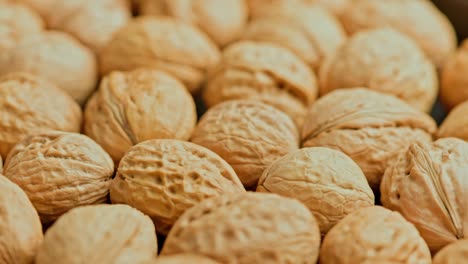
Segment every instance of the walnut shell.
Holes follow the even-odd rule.
[[[385,26],[390,26],[404,33],[417,42],[434,64],[441,66],[448,56],[455,51],[457,44],[455,30],[445,15],[440,11],[428,0],[398,0],[386,1],[364,0],[353,0],[350,6],[343,13],[340,17],[341,21],[348,33],[353,34],[359,31],[367,29]]]
[[[112,39],[100,54],[100,65],[102,74],[106,74],[112,71],[119,70],[132,70],[141,67],[151,67],[166,71],[182,81],[193,94],[197,91],[204,79],[207,71],[215,65],[219,60],[219,52],[215,44],[203,33],[193,26],[173,18],[153,16],[135,18],[116,33],[114,35]]]
[[[411,39],[399,32],[389,28],[380,28],[360,32],[356,34],[331,57],[327,59],[320,71],[320,91],[322,95],[334,90],[343,88],[366,87],[370,89],[396,96],[418,109],[427,112],[431,110],[437,96],[438,86],[438,79],[436,69],[419,48]]]
[[[192,253],[207,256],[223,263],[316,263],[320,244],[320,234],[318,226],[313,216],[303,204],[295,200],[278,196],[273,194],[255,193],[247,193],[236,195],[228,195],[203,201],[183,214],[176,223],[168,236],[161,253],[163,255],[168,255],[182,253]]]
[[[441,100],[445,106],[449,109],[451,109],[463,102],[468,100],[468,75],[466,74],[468,71],[468,38],[461,45],[457,52],[448,58],[442,69],[441,78],[441,83],[440,96]]]
[[[111,185],[110,194],[112,203],[124,203],[133,206],[152,218],[159,233],[166,235],[176,220],[188,209],[207,198],[245,191],[244,187],[230,165],[213,152],[195,144],[177,140],[157,139],[143,142],[130,148],[121,161],[116,176]]]
[[[438,138],[452,137],[456,137],[468,141],[468,100],[461,104],[460,104],[453,109],[445,119],[441,125],[438,132]]]
[[[337,16],[340,16],[348,7],[350,5],[355,1],[353,0],[315,0],[314,3],[315,3],[322,6],[328,10],[332,13]]]
[[[356,163],[350,158],[341,152],[332,149],[316,147],[318,148],[304,148],[290,153],[272,163],[264,172],[258,183],[257,192],[269,192],[297,199],[306,205],[318,221],[321,233],[323,235],[340,220],[350,213],[362,208],[374,205],[374,195],[362,171]]]
[[[292,120],[284,113],[268,105],[256,101],[240,100],[223,102],[208,110],[201,119],[196,128],[192,136],[192,142],[205,147],[215,152],[230,164],[236,172],[243,184],[249,188],[255,188],[258,181],[263,172],[272,162],[290,152],[297,149],[299,144],[298,132]]]
[[[0,153],[5,159],[12,146],[24,138],[28,135],[51,129],[60,130],[71,132],[79,132],[81,124],[82,116],[81,109],[68,94],[51,84],[35,76],[21,73],[14,73],[0,78],[0,127],[2,128],[0,132]]]
[[[453,264],[462,263],[466,262],[466,261],[468,254],[468,241],[467,239],[463,239],[448,245],[448,246],[445,247],[436,254],[433,260],[433,264]]]
[[[381,178],[385,170],[392,158],[415,142],[428,142],[432,140],[431,135],[436,131],[436,125],[433,119],[426,114],[418,111],[395,97],[360,88],[337,90],[319,99],[310,109],[302,132],[303,146],[308,147],[322,146],[340,150],[353,159],[362,169],[370,185],[374,190],[378,190]]]
[[[269,43],[239,42],[225,48],[221,61],[211,74],[203,94],[205,103],[209,107],[228,100],[245,99],[258,100],[276,107],[286,113],[295,121],[298,126],[302,125],[307,108],[317,97],[318,89],[315,75],[300,59],[286,49]]]
[[[54,264],[58,263],[77,264],[85,263],[118,264],[138,263],[155,257],[157,253],[157,239],[153,224],[149,218],[137,210],[126,205],[94,205],[75,208],[58,219],[56,223],[47,230],[43,243],[36,257],[36,264]]]
[[[361,209],[348,215],[330,230],[330,231],[325,237],[320,253],[320,264],[361,263],[410,263],[431,264],[431,258],[430,251],[414,226],[403,218],[400,214],[389,210],[379,206],[374,206]]]
[[[87,98],[95,88],[97,81],[97,69],[96,60],[93,53],[77,41],[68,35],[64,33],[52,31],[48,31],[43,33],[30,35],[18,41],[14,48],[11,48],[6,56],[0,56],[0,75],[16,72],[26,72],[40,76],[53,83],[70,94],[78,103],[83,104]]]
[[[156,258],[156,260],[150,263],[159,264],[219,264],[219,262],[217,262],[211,259],[197,255],[193,254],[178,254],[174,255],[168,256],[163,256]]]
[[[48,223],[54,220],[67,211],[75,207],[85,205],[106,202],[112,175],[114,171],[114,165],[109,155],[97,144],[89,138],[81,134],[53,131],[50,131],[31,136],[18,143],[10,152],[5,162],[4,169],[4,175],[17,184],[25,191],[39,214],[43,223]]]
[[[415,225],[433,252],[437,251],[446,245],[468,236],[468,230],[464,227],[468,226],[468,217],[465,213],[468,203],[465,195],[468,191],[468,181],[465,180],[468,169],[468,142],[453,138],[438,139],[432,144],[413,144],[407,151],[402,153],[386,171],[382,180],[381,191],[381,200],[383,205],[388,208],[399,212],[409,221]]]
[[[37,213],[27,196],[18,186],[10,181],[2,175],[0,175],[0,227],[1,231],[0,248],[0,258],[2,263],[31,264],[43,239],[42,227]]]
[[[349,3],[355,0],[246,0],[247,3],[250,10],[250,16],[255,17],[261,15],[265,12],[265,10],[272,6],[277,5],[295,5],[299,4],[312,6],[313,5],[319,5],[325,8],[332,13],[336,15],[340,15],[345,9]]]
[[[171,76],[161,71],[149,69],[139,69],[128,72],[113,72],[103,78],[98,91],[93,95],[86,107],[84,129],[85,133],[98,142],[111,156],[116,164],[131,146],[143,141],[156,138],[171,138],[188,140],[196,124],[197,115],[193,98],[186,90],[183,84]]]

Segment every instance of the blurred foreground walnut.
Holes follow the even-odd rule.
[[[461,264],[465,262],[466,262],[468,255],[468,241],[467,239],[463,239],[448,245],[448,246],[445,247],[436,254],[433,260],[433,264]]]

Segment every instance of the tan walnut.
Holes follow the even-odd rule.
[[[438,132],[438,137],[441,138],[450,137],[454,137],[459,138],[463,140],[468,141],[468,100],[462,103],[457,106],[450,112],[441,125]]]
[[[57,264],[61,263],[74,264],[90,263],[113,264],[141,263],[155,257],[157,253],[157,239],[153,224],[149,218],[137,210],[126,205],[92,205],[75,208],[58,219],[46,232],[43,244],[40,248],[35,260],[35,264]]]
[[[201,119],[196,128],[192,136],[192,142],[205,147],[215,152],[230,164],[234,169],[242,182],[246,188],[255,188],[258,181],[263,172],[272,162],[288,153],[297,149],[299,144],[298,131],[292,120],[284,113],[270,106],[260,102],[245,100],[236,100],[222,103],[208,110]]]
[[[296,200],[272,194],[256,193],[245,193],[247,194],[228,195],[203,201],[185,212],[178,220],[169,234],[161,253],[162,256],[183,253],[190,253],[204,255],[223,263],[237,263],[241,264],[254,263],[316,263],[320,244],[320,232],[317,224],[313,216],[304,205]]]
[[[468,240],[466,239],[462,239],[447,246],[443,248],[435,255],[433,260],[433,264],[460,264],[466,262],[466,261],[468,254]]]
[[[362,171],[356,163],[350,158],[341,152],[326,148],[317,147],[313,148],[304,148],[290,153],[272,163],[264,172],[258,183],[257,192],[269,192],[297,199],[305,204],[316,218],[320,228],[321,234],[325,235],[336,223],[347,215],[361,208],[374,205],[374,195]]]
[[[279,4],[287,4],[294,5],[299,4],[312,6],[310,5],[319,5],[325,8],[332,13],[336,15],[340,15],[347,7],[352,0],[246,0],[250,11],[251,16],[256,16],[263,13],[265,10],[271,6]]]
[[[360,87],[364,87],[384,93],[396,96],[418,109],[426,112],[430,111],[437,96],[438,88],[438,79],[436,69],[416,44],[410,38],[391,28],[379,28],[360,32],[354,35],[332,56],[327,59],[320,71],[320,91],[322,95],[337,89]]]
[[[400,155],[386,171],[382,181],[381,190],[381,200],[383,205],[388,208],[399,212],[409,221],[415,225],[429,246],[432,252],[436,252],[448,244],[464,238],[468,235],[466,227],[468,223],[468,217],[465,212],[468,202],[465,195],[468,191],[468,182],[465,175],[468,170],[468,142],[453,138],[444,138],[436,141],[432,144],[412,144],[408,150]]]
[[[219,52],[216,45],[202,32],[195,27],[182,21],[170,17],[154,16],[147,16],[134,19],[115,33],[112,39],[100,54],[100,69],[102,74],[106,74],[116,70],[131,70],[142,67],[150,67],[165,71],[180,79],[192,93],[196,92],[205,78],[206,72],[217,64],[219,60]]]
[[[429,249],[415,227],[407,221],[398,213],[389,210],[379,206],[374,206],[361,209],[348,215],[330,230],[325,237],[320,253],[320,264],[327,264],[368,263],[410,263],[431,264],[431,255]]]
[[[354,160],[362,169],[370,185],[374,190],[378,190],[384,172],[394,156],[415,142],[430,142],[433,134],[436,130],[436,124],[430,116],[411,107],[395,97],[360,88],[337,90],[319,99],[310,109],[302,133],[302,147],[328,147],[342,151]]]
[[[156,139],[143,142],[132,147],[121,160],[116,176],[111,185],[110,194],[112,203],[123,203],[128,204],[138,209],[153,219],[157,232],[166,235],[176,220],[188,209],[205,199],[212,197],[241,192],[245,191],[244,187],[230,165],[213,152],[195,144],[178,140],[162,139]]]
[[[295,121],[298,126],[302,125],[307,108],[317,97],[318,89],[315,75],[302,60],[286,49],[269,43],[258,43],[245,41],[233,44],[224,50],[221,61],[211,73],[207,81],[207,86],[203,93],[203,97],[207,106],[211,107],[219,103],[230,100],[243,99],[258,100],[276,107],[286,113]]]
[[[53,221],[61,215],[74,207],[91,204],[102,203],[106,201],[114,169],[114,165],[109,155],[96,143],[89,138],[80,134],[54,131],[50,131],[31,136],[18,143],[10,152],[5,162],[4,169],[4,175],[17,184],[25,191],[39,214],[43,223],[48,223]]]
[[[40,78],[29,74],[19,73],[14,73],[0,78],[0,128],[0,152],[4,160],[11,148],[19,141],[26,137],[27,135],[50,129],[74,132],[79,132],[81,127],[82,115],[79,105],[75,103],[71,97],[63,91],[52,84]]]
[[[451,109],[463,102],[468,100],[468,38],[461,45],[457,52],[450,57],[443,66],[441,76],[441,85],[440,94],[441,100],[447,109]]]
[[[218,264],[220,263],[216,261],[209,258],[198,255],[192,254],[178,254],[174,255],[157,257],[154,261],[150,262],[148,262],[148,264],[152,263],[153,264],[187,264],[191,263],[196,264]]]

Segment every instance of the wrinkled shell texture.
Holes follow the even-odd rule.
[[[453,138],[439,139],[432,144],[414,144],[405,152],[399,155],[398,159],[387,169],[383,178],[381,188],[382,198],[382,204],[386,207],[399,212],[409,221],[415,225],[433,252],[468,235],[468,217],[465,213],[468,207],[468,203],[465,195],[468,191],[468,182],[466,175],[468,168],[468,142]]]
[[[326,94],[333,90],[344,88],[364,87],[381,92],[397,96],[416,108],[426,112],[430,111],[437,96],[438,86],[438,81],[436,69],[419,48],[411,39],[399,32],[389,28],[374,29],[357,33],[331,57],[325,63],[320,72],[320,94]]]
[[[344,26],[348,33],[353,34],[361,30],[385,26],[390,26],[399,30],[407,35],[417,42],[434,64],[441,66],[446,59],[456,50],[456,38],[455,31],[447,18],[428,0],[399,0],[385,1],[363,0],[353,0],[353,4],[348,7],[340,18]]]
[[[248,194],[224,196],[217,198],[206,200],[189,210],[178,220],[168,236],[161,254],[166,255],[181,253],[193,253],[207,256],[223,263],[316,263],[320,244],[320,234],[318,226],[313,216],[304,205],[295,200],[278,196],[273,194],[249,193]]]
[[[438,132],[438,137],[441,138],[450,137],[454,137],[462,139],[468,142],[468,100],[454,108],[449,114],[441,125]]]
[[[382,177],[386,168],[393,157],[400,151],[405,149],[415,142],[430,142],[437,126],[430,116],[418,111],[395,97],[360,88],[354,89],[337,90],[319,99],[310,109],[302,133],[303,147],[328,147],[342,151],[354,160],[362,169],[372,189],[378,189]]]
[[[198,124],[192,136],[192,142],[205,147],[215,152],[230,164],[236,172],[245,187],[255,187],[265,168],[269,166],[275,160],[297,149],[299,144],[298,133],[297,129],[292,120],[284,113],[268,105],[254,101],[240,100],[238,101],[230,101],[217,105],[206,112]]]
[[[295,121],[298,126],[302,125],[307,106],[311,104],[317,96],[318,90],[316,78],[313,72],[304,64],[302,60],[286,49],[278,46],[266,43],[238,42],[225,49],[220,63],[211,74],[204,92],[204,100],[207,106],[211,107],[219,103],[230,100],[242,99],[257,100],[271,105],[286,113]]]
[[[17,144],[10,152],[5,162],[4,171],[5,176],[20,186],[26,193],[38,212],[43,223],[51,222],[67,211],[75,207],[89,204],[102,203],[106,201],[114,169],[114,165],[109,155],[96,143],[87,137],[79,134],[52,131],[28,137]]]
[[[455,264],[464,263],[468,257],[468,240],[460,240],[456,242],[449,245],[445,247],[440,251],[436,254],[433,260],[433,264]]]
[[[400,214],[389,210],[379,206],[364,208],[349,215],[332,228],[325,238],[320,253],[320,264],[327,264],[368,263],[409,263],[431,264],[431,258],[430,251],[414,226],[403,218]]]
[[[145,260],[153,258],[157,255],[157,239],[153,224],[149,218],[137,210],[126,205],[96,205],[77,208],[72,210],[58,219],[56,223],[46,232],[44,241],[36,257],[36,264],[56,264],[60,263],[75,264],[89,263],[116,264],[141,263]]]
[[[0,211],[1,209],[0,220],[1,235],[0,242],[0,258],[2,263],[31,264],[36,253],[43,240],[42,226],[37,213],[25,193],[15,184],[10,181],[2,175],[0,175]]]
[[[22,39],[4,56],[0,56],[0,75],[16,72],[26,72],[40,76],[53,83],[70,94],[78,103],[82,104],[92,92],[95,88],[97,80],[97,69],[96,60],[92,52],[72,37],[62,32],[49,31],[43,33],[31,35]]]
[[[225,0],[221,1],[217,0],[139,0],[139,12],[145,15],[169,15],[190,23],[198,27],[202,30],[216,43],[220,46],[224,46],[235,40],[240,36],[248,18],[248,12],[246,4],[243,0]]]
[[[191,92],[196,92],[204,79],[206,72],[218,62],[220,57],[219,52],[215,44],[203,33],[195,27],[178,20],[169,17],[149,16],[134,19],[115,33],[112,39],[100,54],[100,61],[101,73],[105,74],[115,70],[132,70],[141,67],[151,67],[166,71],[181,80]]]
[[[71,97],[60,89],[49,83],[32,75],[22,74],[11,74],[0,79],[0,152],[4,160],[13,145],[30,134],[46,130],[51,129],[73,132],[79,132],[81,124],[82,116],[81,110]]]
[[[84,129],[85,133],[95,140],[110,154],[114,161],[118,162],[130,147],[142,141],[157,138],[171,138],[188,140],[195,126],[197,118],[195,104],[190,94],[180,82],[171,76],[163,72],[149,69],[138,69],[130,72],[114,72],[104,77],[97,92],[92,97],[88,103],[85,112],[85,120]]]
[[[209,150],[189,142],[174,140],[161,139],[146,141],[131,148],[121,160],[117,174],[111,185],[110,197],[113,203],[124,203],[133,206],[152,218],[155,223],[158,233],[167,234],[174,223],[185,211],[203,200],[212,197],[244,191],[244,187],[231,167],[217,155]]]
[[[193,254],[179,254],[177,255],[165,256],[159,257],[153,262],[151,263],[158,264],[186,264],[190,263],[197,264],[219,264],[219,262],[217,262],[211,259],[197,255]]]
[[[257,192],[269,192],[297,199],[305,204],[314,215],[318,222],[322,235],[325,235],[331,227],[348,214],[361,208],[374,205],[374,195],[363,173],[357,164],[351,159],[344,154],[338,151],[326,148],[306,148],[295,151],[279,159],[269,166],[264,172],[258,183]]]
[[[462,44],[458,51],[451,57],[447,61],[442,70],[440,96],[442,101],[446,107],[450,109],[463,102],[468,100],[468,40],[465,40]]]

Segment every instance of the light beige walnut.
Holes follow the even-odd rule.
[[[19,141],[23,139],[28,135],[51,129],[72,132],[79,132],[81,127],[82,115],[79,105],[75,103],[71,97],[62,90],[50,83],[33,75],[20,73],[14,73],[0,78],[0,154],[5,159],[11,148]]]
[[[156,139],[143,142],[131,148],[121,160],[116,176],[111,185],[110,194],[112,203],[123,203],[128,204],[138,209],[153,219],[158,233],[166,235],[176,220],[188,209],[205,199],[213,197],[246,191],[236,174],[229,164],[211,151],[195,144],[178,140],[162,139]]]
[[[216,261],[209,258],[200,256],[201,255],[189,254],[175,254],[177,255],[166,256],[162,256],[151,262],[148,262],[148,264],[152,263],[155,264],[218,264],[220,263]]]
[[[434,64],[440,67],[447,58],[455,51],[457,43],[455,31],[447,18],[434,5],[430,0],[398,0],[386,1],[364,0],[353,0],[349,6],[340,17],[343,24],[348,33],[352,34],[367,29],[385,26],[390,26],[404,33],[417,42]]]
[[[2,175],[0,175],[0,228],[1,232],[0,245],[0,258],[2,263],[32,264],[37,251],[43,240],[42,226],[38,215],[36,211],[26,195],[20,187],[10,181]]]
[[[119,70],[131,70],[142,67],[150,67],[166,71],[182,81],[192,93],[196,92],[205,78],[206,72],[217,64],[220,56],[219,51],[214,43],[202,32],[195,27],[174,18],[158,16],[149,16],[134,19],[116,33],[108,45],[104,48],[100,54],[100,69],[102,74],[106,74],[112,71]]]
[[[441,100],[447,109],[451,109],[463,102],[468,100],[468,38],[461,45],[457,52],[450,57],[443,66],[441,76],[441,83],[440,96]]]
[[[468,217],[466,213],[468,202],[465,195],[468,191],[468,182],[466,175],[468,168],[468,142],[453,138],[438,139],[432,144],[412,144],[408,150],[400,154],[386,171],[382,181],[381,190],[381,200],[383,205],[388,208],[399,212],[409,221],[415,225],[433,252],[438,251],[443,247],[467,236]]]
[[[427,112],[431,110],[438,93],[438,79],[436,69],[419,48],[411,39],[399,32],[390,28],[380,28],[360,32],[351,37],[336,53],[325,62],[320,72],[320,91],[322,95],[337,89],[360,87],[364,87],[384,93],[393,95],[405,101],[417,109]]]
[[[350,158],[341,152],[326,148],[317,147],[313,148],[304,148],[290,153],[272,163],[264,172],[258,183],[257,192],[269,192],[297,199],[305,204],[316,218],[320,228],[321,234],[325,235],[336,223],[347,215],[361,208],[374,205],[374,195],[362,171],[356,163]]]
[[[131,146],[143,141],[156,138],[170,138],[188,140],[195,126],[197,117],[194,100],[181,82],[161,71],[149,69],[138,69],[127,72],[113,72],[103,78],[98,91],[93,95],[86,107],[84,129],[85,133],[98,142],[111,156],[116,164]]]
[[[42,77],[53,83],[70,94],[78,103],[83,104],[87,98],[95,88],[97,81],[97,68],[95,56],[92,51],[87,48],[70,36],[64,33],[56,31],[48,31],[38,34],[33,34],[18,41],[14,47],[10,49],[8,53],[0,57],[0,75],[16,72],[25,72],[37,75]]]
[[[74,264],[90,263],[113,264],[141,263],[155,257],[157,253],[157,239],[153,224],[149,218],[137,210],[126,205],[94,205],[75,208],[58,219],[56,223],[49,228],[45,235],[44,242],[40,248],[35,260],[35,264],[57,264],[61,263]]]
[[[285,48],[267,43],[245,42],[233,44],[224,50],[221,61],[212,73],[208,79],[206,88],[202,95],[207,106],[211,107],[224,101],[242,99],[257,100],[271,105],[286,113],[295,121],[298,126],[302,126],[307,107],[316,99],[318,92],[316,77],[303,61]]]
[[[54,131],[50,131],[31,136],[18,143],[10,152],[5,162],[4,169],[4,175],[17,184],[24,190],[38,212],[43,223],[49,223],[74,207],[91,204],[102,203],[106,201],[114,170],[114,165],[109,155],[96,143],[89,138],[80,134]]]
[[[248,188],[255,188],[258,181],[264,170],[273,162],[277,159],[297,149],[299,144],[298,133],[297,129],[293,122],[287,115],[273,107],[257,101],[241,100],[235,100],[222,103],[208,110],[201,119],[196,128],[192,136],[191,141],[197,144],[205,147],[215,152],[225,160],[233,167],[243,184]]]
[[[314,0],[314,4],[315,3],[322,6],[327,9],[332,13],[337,16],[340,16],[348,7],[348,6],[353,4],[354,0]]]
[[[453,109],[445,119],[441,125],[438,132],[438,137],[441,138],[450,137],[454,137],[462,139],[468,142],[468,100],[460,104]]]
[[[360,88],[335,91],[319,99],[310,109],[302,133],[302,141],[303,147],[328,147],[342,151],[354,160],[362,169],[370,185],[374,190],[378,190],[381,179],[392,158],[415,142],[430,142],[433,134],[436,130],[436,124],[430,116],[411,107],[395,97]]]
[[[304,205],[296,200],[272,194],[256,193],[245,193],[247,194],[229,195],[205,200],[189,210],[178,220],[169,234],[161,253],[162,256],[183,253],[189,253],[203,255],[224,263],[236,263],[240,264],[255,263],[316,263],[320,244],[320,233],[317,223],[313,216]]]
[[[468,241],[467,239],[463,239],[448,245],[448,246],[445,247],[436,254],[433,260],[433,264],[461,264],[465,262],[468,257]]]
[[[427,246],[415,227],[407,221],[398,213],[389,210],[379,206],[374,206],[361,209],[349,215],[335,225],[325,237],[320,253],[320,264],[371,263],[410,263],[431,264],[431,255]]]

